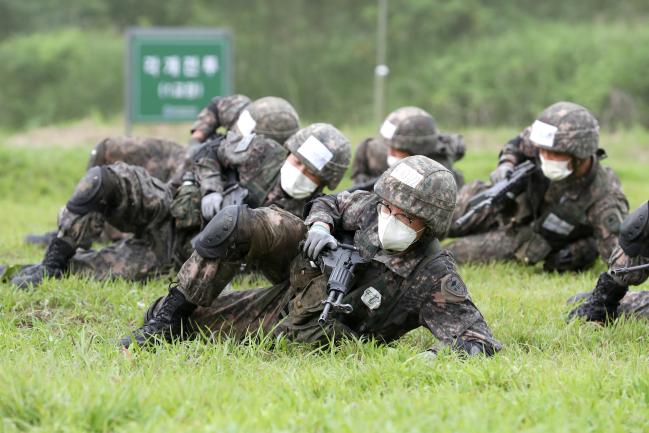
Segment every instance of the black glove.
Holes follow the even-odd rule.
[[[316,259],[322,250],[327,246],[331,249],[336,249],[338,245],[337,240],[332,236],[327,228],[320,224],[313,224],[307,234],[307,237],[303,249],[309,258]]]

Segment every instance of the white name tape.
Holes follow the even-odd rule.
[[[396,168],[392,171],[391,176],[401,182],[409,186],[414,189],[418,186],[421,181],[423,180],[424,176],[411,167],[405,163],[403,163],[396,166]]]
[[[530,135],[530,140],[535,143],[541,146],[548,147],[552,147],[554,144],[554,138],[558,128],[552,125],[537,120],[533,123]]]
[[[392,123],[388,120],[385,120],[383,124],[380,129],[380,133],[384,138],[388,139],[392,139],[397,128],[397,126]]]
[[[332,152],[320,141],[312,135],[298,148],[297,152],[309,161],[316,169],[321,170],[333,157]]]
[[[237,127],[241,133],[244,137],[250,135],[254,130],[256,126],[256,121],[252,117],[248,110],[244,110],[240,115],[237,121]]]

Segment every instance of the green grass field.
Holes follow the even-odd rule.
[[[649,432],[649,323],[626,318],[605,329],[591,324],[565,323],[567,296],[591,289],[604,264],[599,262],[595,269],[581,274],[544,274],[537,269],[510,264],[462,267],[461,271],[473,297],[506,349],[493,358],[461,359],[450,353],[442,353],[434,362],[415,357],[433,343],[432,335],[419,329],[392,346],[353,342],[318,352],[309,347],[282,342],[272,349],[267,343],[240,345],[225,341],[215,344],[193,341],[125,354],[117,349],[118,338],[140,323],[145,306],[166,290],[167,278],[139,285],[122,281],[102,283],[76,278],[52,280],[34,291],[18,291],[6,284],[0,285],[0,432],[268,432],[272,431],[319,432]],[[0,145],[0,263],[18,263],[39,260],[43,250],[23,244],[24,234],[53,229],[57,213],[85,169],[88,148],[55,147],[19,148]],[[610,151],[606,163],[617,169],[633,209],[649,197],[646,168],[649,161],[649,133],[639,130],[603,136],[602,145]],[[468,154],[459,165],[469,180],[486,177],[494,165],[498,146],[516,132],[512,130],[467,131]],[[371,128],[345,130],[355,143]]]

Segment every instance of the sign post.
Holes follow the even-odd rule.
[[[133,122],[180,122],[193,120],[199,112],[215,96],[232,94],[232,37],[229,31],[217,29],[187,28],[130,28],[126,34],[125,94],[126,135],[130,135]]]

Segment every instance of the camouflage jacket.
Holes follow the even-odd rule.
[[[628,202],[622,190],[619,179],[612,169],[602,166],[599,161],[605,154],[602,152],[593,158],[593,163],[588,173],[580,178],[570,178],[552,183],[538,171],[530,180],[524,201],[527,205],[528,218],[532,218],[534,231],[539,237],[531,240],[537,246],[544,242],[552,250],[558,250],[569,244],[578,240],[593,237],[597,245],[597,252],[607,262],[616,244],[622,221],[628,212]],[[538,150],[529,140],[529,128],[507,144],[501,153],[500,161],[511,161],[517,164],[529,159],[540,165]]]
[[[213,98],[208,105],[199,112],[197,119],[191,127],[191,132],[199,130],[203,132],[206,138],[216,134],[219,127],[230,129],[238,117],[241,110],[250,100],[243,95],[232,95],[230,96],[218,96]]]
[[[375,180],[388,168],[387,161],[388,147],[384,141],[379,138],[367,138],[357,146],[352,167],[352,180],[354,185],[364,184]],[[440,133],[437,138],[437,144],[435,152],[426,156],[440,163],[450,170],[454,175],[458,188],[464,184],[464,178],[461,171],[453,168],[453,163],[459,160],[464,156],[465,150],[465,144],[462,136],[458,134],[446,133]]]
[[[376,209],[379,198],[373,193],[358,191],[353,193],[344,192],[334,196],[325,196],[315,200],[306,221],[307,225],[320,221],[330,224],[335,235],[346,232],[353,233],[353,243],[369,263],[356,271],[358,278],[344,300],[355,308],[350,315],[339,315],[321,330],[304,325],[308,321],[313,324],[313,312],[322,310],[321,302],[326,294],[326,277],[309,267],[309,261],[296,259],[293,265],[301,268],[291,270],[291,286],[297,289],[297,294],[289,305],[289,314],[281,331],[304,340],[323,339],[323,332],[329,337],[342,334],[374,337],[380,341],[389,342],[420,326],[426,327],[443,345],[451,345],[459,338],[481,342],[497,351],[501,346],[493,337],[483,317],[471,300],[466,287],[458,273],[453,257],[448,251],[441,249],[436,239],[422,238],[406,251],[399,254],[388,254],[380,249],[377,230],[378,216]]]

